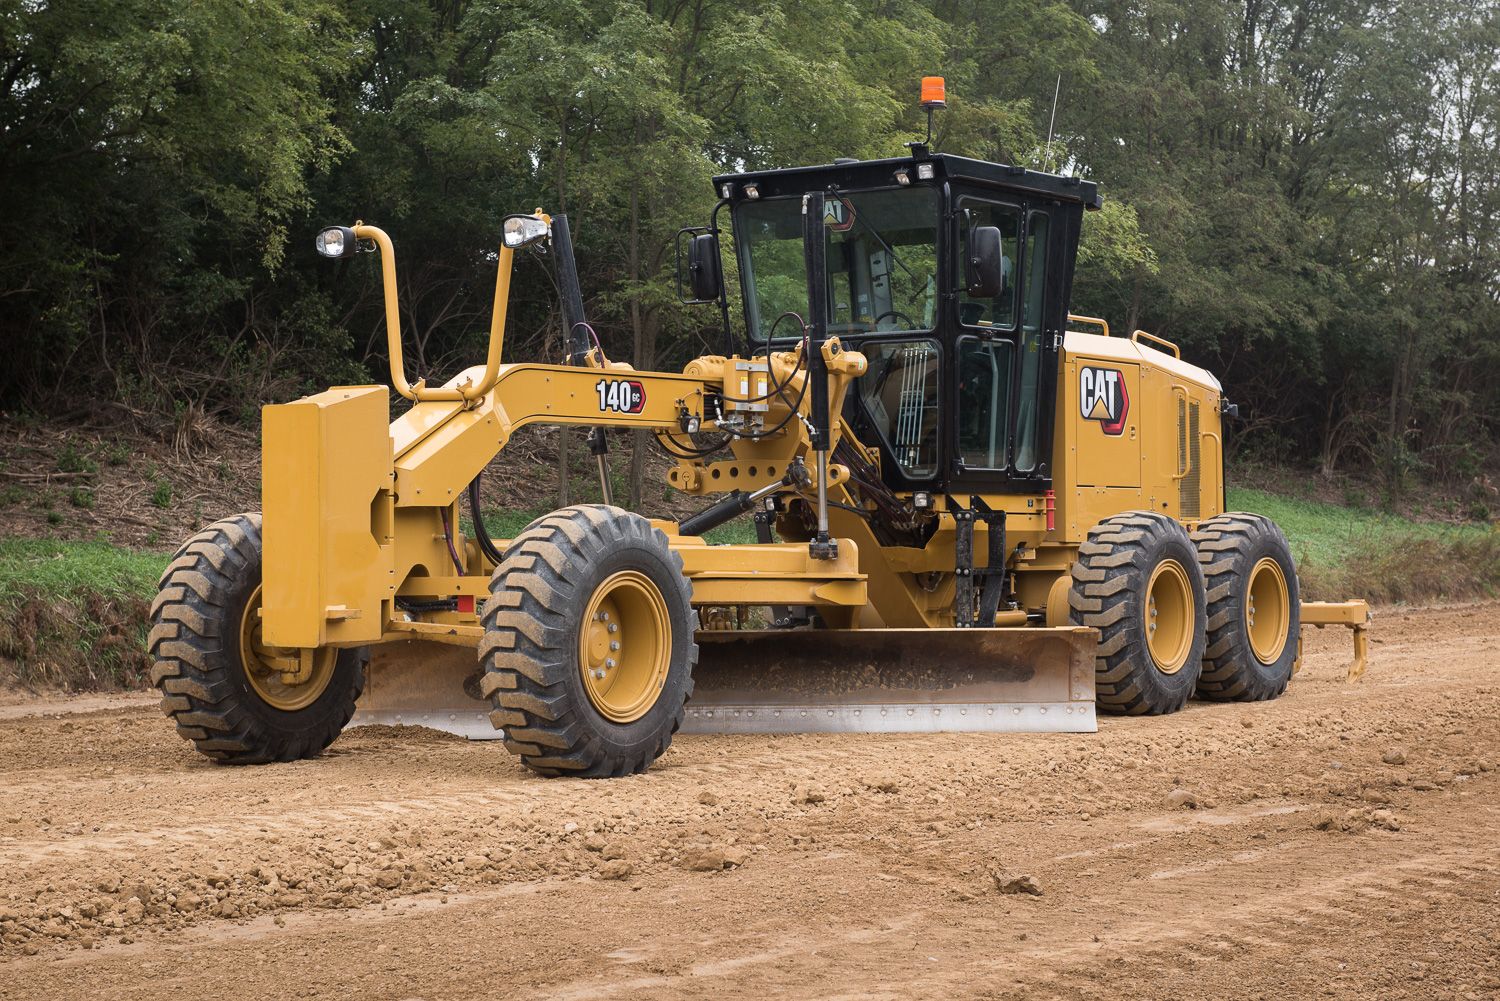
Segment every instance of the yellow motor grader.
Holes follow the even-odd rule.
[[[1190,699],[1259,700],[1282,694],[1299,662],[1299,625],[1339,623],[1355,628],[1357,669],[1363,666],[1364,603],[1302,604],[1291,549],[1271,519],[1224,510],[1222,416],[1231,410],[1214,375],[1183,360],[1177,346],[1143,331],[1113,337],[1104,321],[1068,315],[1081,218],[1101,203],[1093,183],[912,147],[904,157],[719,176],[711,225],[680,234],[683,298],[718,307],[726,351],[692,360],[681,372],[643,372],[607,357],[584,314],[567,220],[537,211],[504,219],[487,360],[437,387],[405,377],[392,240],[376,226],[330,227],[316,241],[324,256],[381,255],[392,386],[412,404],[394,422],[386,386],[343,387],[263,410],[263,512],[226,518],[187,540],[162,578],[149,641],[164,710],[203,754],[231,764],[318,755],[351,722],[408,723],[495,737],[542,774],[619,775],[646,770],[679,731],[1093,731],[1096,713],[1173,713]],[[479,501],[480,473],[526,424],[587,426],[605,503],[570,506],[538,519],[511,540],[490,538]],[[546,248],[556,265],[567,331],[565,365],[501,362],[512,263],[527,248]],[[609,503],[609,437],[643,429],[673,458],[669,486],[713,501],[683,521],[648,519]],[[708,544],[705,532],[743,515],[754,519],[756,543]],[[721,252],[735,254],[744,330],[734,334]]]

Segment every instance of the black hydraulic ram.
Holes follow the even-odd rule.
[[[593,348],[591,329],[586,320],[580,282],[567,217],[563,214],[552,218],[552,242],[556,257],[556,267],[562,311],[567,334],[565,347],[570,365],[586,365],[589,353]],[[595,426],[589,430],[587,440],[591,454],[596,458],[602,497],[605,504],[612,504],[610,480],[607,461],[608,445],[604,426]]]
[[[799,461],[789,466],[785,474],[780,480],[751,492],[747,492],[736,489],[711,506],[683,520],[679,525],[679,534],[686,536],[699,536],[751,510],[758,501],[784,488],[799,488],[807,485],[808,479],[806,469]]]
[[[823,347],[827,337],[828,296],[826,270],[826,225],[824,220],[826,197],[822,191],[804,194],[803,203],[804,254],[807,274],[809,307],[808,378],[811,382],[810,439],[816,456],[817,532],[810,545],[810,555],[816,559],[833,559],[837,557],[837,544],[829,536],[827,493],[830,423],[827,364],[823,354]]]

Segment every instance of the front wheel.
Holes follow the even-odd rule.
[[[639,515],[606,505],[579,505],[557,511],[535,523],[513,541],[492,577],[480,650],[484,692],[493,702],[492,723],[505,731],[505,745],[540,774],[603,777],[642,772],[665,751],[683,720],[697,654],[690,585],[665,535]]]
[[[314,757],[331,744],[351,717],[364,682],[365,651],[325,648],[314,651],[309,664],[300,663],[297,651],[268,646],[262,639],[260,616],[262,568],[261,514],[249,513],[218,521],[183,544],[164,574],[151,612],[153,625],[147,642],[153,662],[151,679],[163,694],[161,707],[202,754],[228,764],[249,764]]]
[[[1151,512],[1134,512],[1107,518],[1090,530],[1073,566],[1069,600],[1073,624],[1093,627],[1101,634],[1096,656],[1096,703],[1102,711],[1119,714],[1164,714],[1180,710],[1194,693],[1202,663],[1205,638],[1205,586],[1196,551],[1185,529],[1172,518]]]

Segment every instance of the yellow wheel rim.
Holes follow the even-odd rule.
[[[279,710],[290,712],[302,709],[316,701],[326,689],[333,675],[339,652],[333,648],[321,648],[314,651],[311,672],[305,679],[296,677],[300,670],[299,650],[269,646],[263,642],[260,612],[262,590],[258,586],[247,603],[240,623],[240,649],[245,675],[256,694],[267,704]]]
[[[635,570],[615,572],[598,586],[587,607],[579,637],[579,660],[585,691],[594,708],[609,721],[623,724],[638,720],[650,710],[665,685],[670,661],[671,629],[667,604],[652,580]]]
[[[1289,592],[1285,576],[1278,562],[1267,556],[1257,562],[1250,573],[1244,610],[1246,632],[1254,655],[1262,664],[1272,664],[1281,656],[1287,642],[1290,605]]]
[[[1147,590],[1147,599],[1144,610],[1144,621],[1148,648],[1155,666],[1163,674],[1175,674],[1183,668],[1191,648],[1195,623],[1195,610],[1189,575],[1179,562],[1169,559],[1160,563],[1152,573]]]

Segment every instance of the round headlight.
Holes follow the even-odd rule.
[[[330,227],[318,233],[314,243],[318,253],[329,258],[339,258],[352,256],[356,249],[356,240],[353,230],[347,227]]]
[[[545,220],[533,215],[516,214],[505,217],[502,224],[503,240],[505,246],[512,249],[517,249],[538,241],[549,235],[549,225]]]

